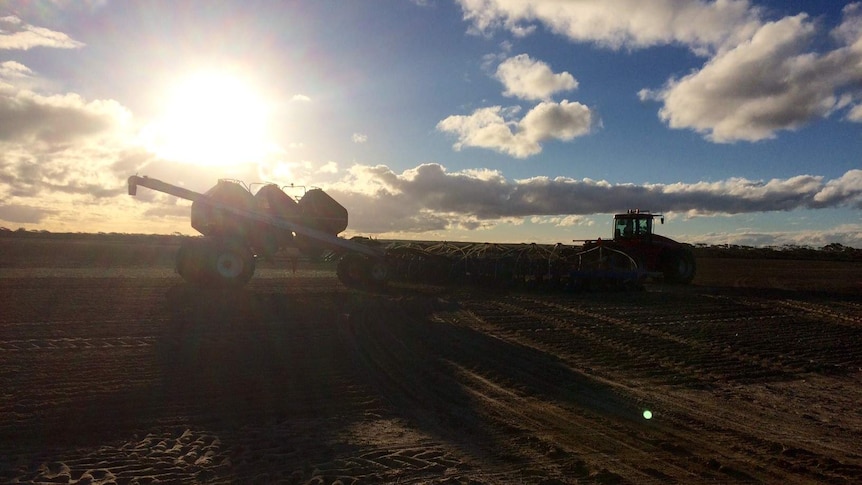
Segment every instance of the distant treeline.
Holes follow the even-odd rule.
[[[91,241],[129,243],[133,243],[180,244],[183,239],[193,237],[175,233],[170,235],[148,234],[108,233],[101,232],[97,233],[55,233],[44,230],[32,230],[18,229],[14,231],[4,227],[0,227],[0,237],[37,239]]]
[[[862,262],[862,249],[855,248],[837,243],[831,243],[819,248],[794,245],[758,247],[732,244],[716,245],[698,244],[692,246],[695,257],[704,258],[780,259],[847,261]],[[169,235],[113,233],[54,233],[42,230],[11,229],[0,227],[0,237],[63,240],[77,240],[137,244],[141,243],[167,245],[173,244],[180,245],[184,239],[195,237],[176,233]]]
[[[693,246],[695,258],[727,258],[750,259],[777,259],[800,260],[849,261],[862,262],[862,250],[837,243],[831,243],[819,248],[795,245],[759,247],[729,244],[725,245],[712,245],[700,244]]]

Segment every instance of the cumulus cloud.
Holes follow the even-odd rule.
[[[664,102],[659,115],[670,127],[693,129],[715,142],[752,141],[773,138],[777,131],[796,129],[816,119],[826,117],[841,105],[836,92],[843,87],[862,82],[862,50],[848,47],[820,55],[805,52],[804,48],[815,32],[814,26],[804,14],[765,24],[750,40],[711,59],[701,70],[679,79],[671,79],[659,93],[641,92],[641,98],[651,97]]]
[[[13,61],[7,61],[0,63],[0,79],[8,79],[12,80],[16,79],[27,78],[33,73],[28,67],[20,63]]]
[[[576,224],[581,222],[580,216],[623,211],[632,207],[643,207],[692,215],[731,214],[847,206],[862,208],[862,170],[852,170],[837,179],[825,181],[819,176],[807,175],[762,181],[734,178],[716,182],[661,184],[616,184],[588,179],[536,177],[520,180],[508,180],[499,172],[490,170],[449,172],[442,165],[430,163],[397,173],[382,165],[352,167],[345,178],[327,188],[330,194],[351,210],[351,229],[362,232],[417,232],[467,227],[467,221],[493,221],[513,218],[550,217],[557,224]]]
[[[354,143],[361,144],[367,142],[368,137],[364,134],[358,133],[354,133],[352,136],[352,140]]]
[[[795,130],[851,104],[846,120],[862,121],[856,89],[862,79],[862,7],[855,3],[845,6],[843,21],[830,33],[837,46],[822,52],[812,50],[813,41],[820,33],[821,25],[802,14],[771,21],[764,20],[764,12],[744,0],[659,0],[648,2],[636,0],[588,0],[576,2],[549,2],[521,0],[460,0],[464,16],[476,30],[485,32],[501,29],[523,31],[525,24],[539,23],[575,42],[589,42],[603,47],[637,49],[659,45],[681,44],[707,59],[703,67],[681,78],[670,78],[661,89],[644,89],[639,94],[641,99],[661,102],[659,117],[672,128],[694,130],[712,142],[756,141],[773,138],[782,130]]]
[[[338,165],[335,161],[330,161],[320,166],[317,170],[320,173],[325,173],[334,174],[338,173]]]
[[[568,227],[584,225],[586,226],[590,226],[594,225],[594,221],[586,217],[579,215],[568,215],[564,216],[546,217],[539,216],[535,216],[530,219],[534,224],[551,224],[558,227]]]
[[[734,44],[750,35],[758,24],[758,11],[746,0],[724,0],[713,2],[698,0],[655,0],[647,2],[640,0],[580,0],[576,2],[557,2],[537,0],[459,0],[465,19],[470,22],[474,31],[484,33],[498,29],[506,29],[516,35],[523,35],[533,31],[536,23],[541,24],[558,34],[578,42],[591,42],[614,49],[625,48],[643,48],[657,45],[676,44],[690,46],[698,52],[715,51],[728,44]]]
[[[98,100],[87,102],[78,95],[73,93],[59,95],[43,96],[28,90],[22,90],[10,85],[0,85],[0,141],[15,141],[21,143],[43,143],[55,145],[66,143],[111,129],[129,119],[131,115],[128,110],[115,101],[109,100]]]
[[[103,199],[123,194],[123,179],[143,164],[149,157],[129,143],[131,135],[129,128],[131,113],[114,100],[86,100],[76,94],[42,95],[16,84],[25,85],[33,83],[32,72],[24,65],[9,61],[0,66],[0,126],[0,219],[17,223],[45,223],[65,218],[68,224],[79,219],[79,215],[69,214],[73,205],[94,204],[98,207]]]
[[[828,181],[822,189],[814,196],[814,202],[817,206],[824,207],[832,206],[850,201],[858,208],[862,208],[862,170],[850,170],[837,179]]]
[[[521,111],[517,108],[506,108],[495,106],[479,109],[468,115],[452,115],[437,124],[437,130],[457,135],[458,140],[453,146],[457,151],[465,147],[478,147],[492,149],[519,158],[524,158],[540,153],[542,149],[541,143],[553,139],[567,141],[590,132],[593,116],[589,108],[580,103],[564,100],[559,103],[545,101],[532,108],[520,121],[514,118]]]
[[[556,93],[577,89],[578,83],[569,72],[556,73],[544,62],[533,60],[526,54],[521,54],[514,57],[507,59],[500,63],[494,76],[502,82],[505,87],[504,95],[529,100],[548,100]]]
[[[71,38],[66,34],[41,27],[34,26],[26,23],[16,16],[0,17],[0,50],[28,50],[35,47],[44,47],[69,49],[82,48],[84,44]]]
[[[47,216],[58,212],[54,210],[18,204],[0,204],[0,220],[16,223],[27,224],[39,223]]]

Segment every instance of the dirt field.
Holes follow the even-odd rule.
[[[700,260],[695,285],[684,287],[653,285],[643,292],[556,294],[397,286],[382,294],[347,290],[326,269],[302,266],[296,274],[264,264],[247,289],[232,293],[200,291],[184,285],[171,269],[174,248],[150,241],[135,245],[93,241],[19,240],[0,238],[0,482],[49,483],[471,483],[862,483],[862,264],[752,260]]]

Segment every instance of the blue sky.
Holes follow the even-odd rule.
[[[511,242],[561,242],[609,235],[611,214],[634,207],[666,213],[662,233],[691,243],[768,245],[840,243],[862,248],[862,4],[836,2],[642,0],[550,1],[504,0],[296,1],[12,1],[0,3],[0,226],[54,231],[189,233],[188,203],[146,189],[133,199],[125,194],[124,178],[137,172],[205,192],[219,177],[323,187],[351,213],[347,235],[424,239]]]

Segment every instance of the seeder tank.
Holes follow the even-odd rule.
[[[202,194],[149,177],[131,176],[128,181],[130,195],[136,195],[137,186],[143,186],[192,201],[190,225],[205,237],[186,241],[177,254],[176,271],[186,280],[198,286],[239,286],[245,284],[254,273],[256,256],[270,257],[281,248],[292,247],[311,257],[317,256],[326,249],[341,254],[338,271],[343,280],[351,277],[350,284],[383,284],[388,275],[382,251],[363,243],[339,238],[338,234],[346,229],[348,222],[347,210],[321,189],[309,189],[298,202],[275,184],[266,184],[253,194],[240,181],[220,180],[214,187]]]

